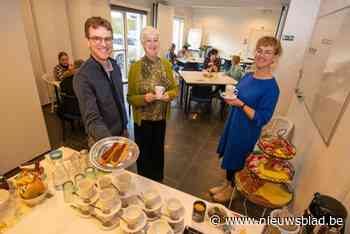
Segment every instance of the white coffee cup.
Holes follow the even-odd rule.
[[[235,98],[237,97],[238,91],[234,85],[226,85],[225,90],[225,95],[226,97]]]
[[[84,179],[80,181],[78,185],[79,195],[83,198],[88,199],[92,197],[95,193],[96,192],[95,187],[95,182],[89,179]]]
[[[126,193],[130,190],[131,184],[131,175],[125,172],[124,173],[118,174],[115,177],[115,183],[117,187],[120,191],[122,193]]]
[[[163,95],[165,91],[165,87],[161,86],[155,86],[155,92],[156,98],[160,99]]]
[[[108,188],[101,190],[99,196],[99,203],[102,209],[107,211],[113,209],[117,203],[118,195],[117,197],[116,191],[112,188]]]
[[[149,190],[144,193],[143,192],[143,197],[144,203],[147,209],[151,209],[155,207],[161,200],[160,196],[158,192],[154,190]]]
[[[132,205],[128,207],[124,210],[123,218],[126,220],[128,226],[130,229],[134,229],[141,220],[142,216],[142,211],[140,207],[133,205]]]
[[[177,219],[181,218],[181,214],[183,207],[182,203],[177,199],[176,198],[172,198],[167,201],[167,205],[166,205],[168,213],[171,219],[175,220],[179,220]]]

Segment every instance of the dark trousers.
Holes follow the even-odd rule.
[[[164,142],[165,138],[166,122],[165,120],[157,121],[148,121],[142,120],[141,125],[134,124],[134,130],[135,140],[140,150],[140,154],[137,160],[137,166],[138,174],[144,176],[153,180],[161,182],[164,176]]]

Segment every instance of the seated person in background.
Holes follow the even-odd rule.
[[[232,58],[232,64],[229,70],[225,72],[225,74],[231,77],[237,81],[238,82],[240,81],[244,73],[242,69],[239,64],[240,62],[240,56],[238,56],[234,55]]]
[[[170,48],[169,49],[169,50],[166,55],[166,57],[170,62],[170,63],[174,65],[175,63],[176,65],[176,57],[177,57],[175,53],[175,51],[176,45],[173,43],[172,43]]]
[[[176,57],[183,58],[187,58],[191,57],[191,53],[188,49],[188,46],[186,45],[185,44],[179,52],[178,51],[178,56]]]
[[[219,72],[220,70],[221,61],[218,55],[218,51],[217,49],[213,49],[207,54],[209,55],[205,58],[204,65],[204,69],[209,72]]]
[[[73,65],[71,64],[69,64],[69,58],[67,53],[65,52],[61,52],[58,54],[58,58],[59,64],[54,67],[54,74],[55,80],[60,81],[61,81],[66,78],[74,75],[75,71]]]
[[[72,96],[76,96],[73,89],[73,76],[71,76],[66,78],[60,82],[60,89],[61,93]],[[75,71],[79,71],[78,70],[84,62],[84,60],[80,59],[74,61],[74,67]]]

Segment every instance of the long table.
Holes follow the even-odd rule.
[[[205,85],[233,85],[237,84],[237,81],[226,75],[222,72],[215,73],[213,77],[205,77],[201,71],[181,71],[180,74],[183,79],[185,87],[186,87],[185,94],[183,92],[184,87],[181,87],[181,100],[182,100],[184,94],[185,95],[185,104],[184,109],[186,114],[188,111],[188,105],[190,105],[189,100],[189,91],[190,87],[194,86]]]
[[[106,233],[123,234],[119,227],[113,230],[107,231],[100,229],[97,221],[93,219],[88,219],[79,217],[78,212],[70,207],[68,204],[64,203],[62,191],[55,191],[53,196],[35,207],[22,218],[21,221],[14,226],[8,229],[6,233],[11,234],[76,234],[80,233],[89,234],[101,234]],[[221,233],[223,232],[210,224],[208,220],[202,223],[196,223],[192,221],[192,210],[193,202],[201,199],[188,194],[148,179],[131,172],[127,172],[132,175],[132,179],[136,186],[136,192],[140,192],[146,189],[153,188],[157,190],[161,195],[163,200],[173,197],[177,198],[181,201],[185,208],[185,225],[188,225],[206,234],[212,234]],[[244,233],[241,231],[244,230],[248,234],[255,234],[262,233],[265,225],[257,224],[252,224],[248,225],[235,225],[235,230],[232,234]],[[61,148],[65,157],[68,154],[74,153],[75,151],[69,148]],[[239,214],[231,212],[232,216]],[[210,203],[205,201],[208,205]]]

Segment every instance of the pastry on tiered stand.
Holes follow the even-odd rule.
[[[250,172],[246,169],[241,170],[243,171],[236,173],[235,178],[236,185],[238,190],[250,201],[261,206],[271,208],[276,208],[284,206],[289,203],[292,199],[293,195],[284,184],[270,182],[259,178],[254,174]]]
[[[258,140],[258,145],[262,152],[257,153],[253,153],[247,158],[246,162],[245,169],[236,174],[235,179],[238,190],[249,200],[254,203],[261,205],[265,207],[274,208],[282,207],[290,202],[293,196],[292,191],[289,191],[288,185],[292,180],[295,173],[294,169],[291,163],[286,160],[291,159],[296,155],[295,147],[286,140],[280,136],[269,136],[265,135]]]
[[[270,157],[266,156],[266,155],[262,153],[260,154],[252,154],[247,158],[246,162],[246,166],[249,171],[253,173],[258,177],[263,180],[267,180],[272,182],[281,183],[289,183],[293,178],[294,174],[294,170],[292,164],[285,160],[282,160],[278,158]]]
[[[258,142],[258,146],[266,155],[286,160],[292,159],[296,154],[296,150],[295,147],[284,138],[279,136],[265,136],[260,138]]]

